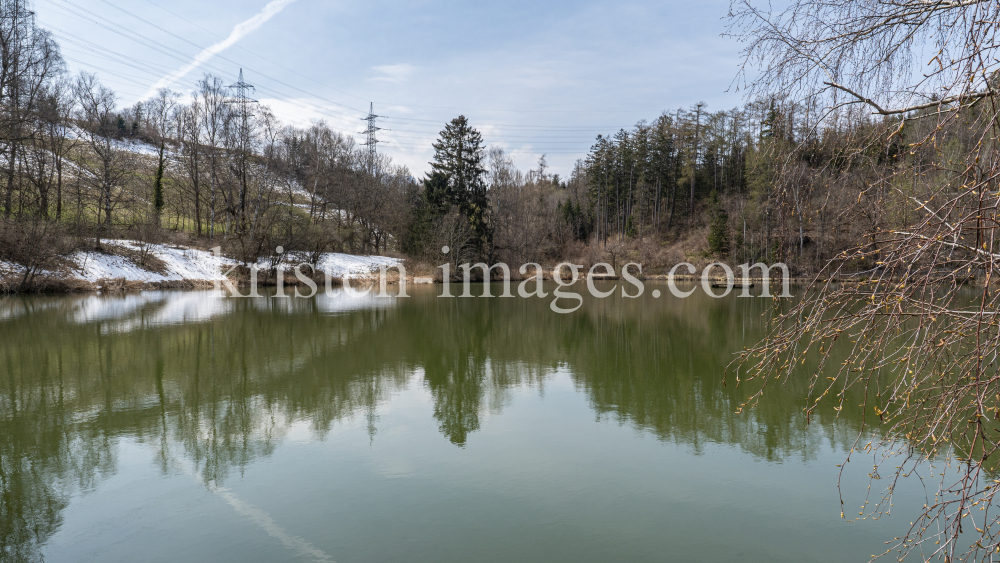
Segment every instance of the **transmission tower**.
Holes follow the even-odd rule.
[[[256,104],[258,101],[250,97],[250,93],[255,90],[254,86],[245,82],[241,67],[237,83],[228,86],[236,94],[225,103],[235,105],[240,120],[238,137],[239,169],[238,174],[240,182],[240,189],[238,206],[241,216],[246,210],[246,199],[248,190],[247,171],[247,162],[252,140],[250,122],[252,115],[252,104]]]
[[[245,82],[242,69],[242,67],[239,72],[239,77],[237,82],[229,86],[229,88],[236,91],[234,97],[226,102],[238,106],[242,126],[247,127],[252,114],[251,105],[259,102],[255,99],[252,99],[249,94],[256,89],[254,86]]]
[[[376,145],[379,142],[376,137],[376,132],[383,129],[375,125],[376,119],[386,116],[375,115],[373,111],[373,103],[370,103],[370,110],[368,116],[360,119],[368,123],[366,130],[362,132],[367,135],[367,141],[361,145],[368,147],[368,164],[370,173],[374,174],[377,160],[377,150]]]
[[[35,12],[27,9],[25,0],[13,0],[13,5],[10,11],[5,11],[3,15],[3,19],[11,18],[13,23],[13,30],[15,41],[15,46],[12,54],[18,54],[22,47],[16,41],[22,40],[26,34],[29,27],[34,21]]]
[[[25,43],[30,36],[31,26],[34,22],[35,12],[27,9],[24,0],[13,0],[13,7],[8,7],[3,14],[3,19],[12,18],[12,45],[9,50],[12,60],[7,62],[13,67],[9,72],[11,85],[7,87],[8,91],[4,93],[14,98],[15,110],[20,108],[18,98],[21,91],[19,83],[25,69],[21,67],[21,54],[28,49]]]

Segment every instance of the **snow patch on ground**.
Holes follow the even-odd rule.
[[[225,279],[224,272],[237,263],[234,259],[216,256],[210,251],[156,244],[149,244],[146,252],[164,264],[164,272],[158,273],[142,267],[131,260],[121,256],[96,252],[77,252],[68,257],[75,266],[72,276],[90,282],[108,279],[124,279],[128,281],[148,282],[181,281],[213,281]],[[364,276],[377,273],[382,266],[391,267],[400,263],[399,259],[382,256],[359,256],[340,253],[323,253],[317,263],[317,269],[331,277],[342,278],[346,276]],[[308,260],[306,253],[290,252],[282,258],[288,269]],[[134,241],[106,241],[106,245],[116,245],[138,253],[144,246]],[[268,260],[261,260],[257,266],[263,269],[268,267]]]
[[[363,275],[378,272],[382,266],[390,267],[401,264],[399,259],[382,256],[360,256],[337,253],[325,253],[316,264],[319,270],[333,277],[343,277],[347,275]]]
[[[77,278],[94,283],[103,279],[124,279],[129,281],[152,282],[191,280],[206,280],[211,281],[224,279],[223,268],[235,263],[231,260],[215,256],[210,252],[202,250],[180,248],[164,245],[148,245],[148,253],[165,264],[165,273],[153,272],[122,256],[92,252],[76,252],[69,257],[76,267],[74,273]],[[107,245],[116,245],[135,251],[142,251],[143,245],[133,241],[107,241]]]
[[[165,276],[166,280],[220,280],[224,279],[223,269],[236,264],[234,260],[223,257],[219,257],[209,251],[164,245],[148,245],[150,254],[164,263],[168,272]],[[120,241],[119,244],[137,251],[142,249],[142,244],[132,241]]]
[[[14,275],[23,274],[24,268],[18,264],[13,263],[0,260],[0,276],[5,277],[13,276]]]
[[[143,156],[152,157],[158,156],[159,148],[144,141],[137,139],[125,139],[121,140],[111,138],[110,142],[113,147],[118,150],[135,153]],[[63,130],[65,137],[71,140],[77,140],[86,143],[89,135],[77,127],[70,127]],[[173,151],[165,148],[165,154],[170,155],[174,155]]]
[[[400,265],[401,259],[383,256],[367,256],[338,253],[323,253],[317,261],[316,267],[318,271],[335,278],[342,278],[346,276],[366,277],[372,274],[377,274],[382,266],[389,267]],[[287,252],[283,255],[281,263],[285,266],[286,272],[291,272],[295,266],[305,263],[310,263],[309,255],[304,252]],[[263,259],[256,265],[262,270],[270,268],[270,261]],[[303,268],[307,274],[309,269]]]
[[[144,250],[163,266],[158,273],[142,266],[133,258],[111,253],[91,251],[78,251],[66,257],[70,263],[66,274],[41,271],[39,275],[83,280],[94,284],[103,280],[120,280],[148,283],[179,281],[220,281],[225,279],[225,272],[238,263],[233,259],[215,256],[211,251],[158,244],[144,245],[136,241],[124,240],[108,240],[103,243],[108,247],[119,247],[134,256]],[[400,264],[400,259],[382,256],[361,256],[339,253],[323,253],[317,262],[317,270],[334,278],[355,277],[365,277],[378,273],[382,266],[391,267]],[[282,260],[288,273],[296,265],[309,262],[307,254],[302,252],[286,252]],[[23,268],[16,264],[0,260],[0,277],[12,278],[23,272]],[[258,268],[269,269],[271,262],[265,259],[257,263]]]
[[[166,277],[143,269],[122,257],[91,252],[77,252],[68,257],[75,265],[72,276],[92,283],[102,279],[122,279],[146,282],[166,281]]]
[[[293,180],[290,185],[291,192],[295,195],[308,200],[312,198],[312,194],[303,187],[299,181]]]
[[[296,207],[309,212],[310,206],[309,202],[313,200],[314,195],[302,186],[300,182],[296,180],[289,183],[288,187],[292,195],[306,202],[307,203],[300,202],[292,204]],[[335,218],[339,214],[342,219],[347,219],[348,216],[345,210],[333,208],[328,201],[328,208],[326,211],[326,218]],[[319,195],[315,195],[316,200],[315,211],[319,212],[325,199]],[[280,203],[287,204],[285,201]]]

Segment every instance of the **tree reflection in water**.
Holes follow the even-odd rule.
[[[599,417],[609,417],[698,451],[708,442],[732,444],[762,459],[811,458],[822,440],[847,448],[859,428],[860,411],[846,407],[835,424],[832,408],[815,417],[810,431],[801,413],[806,390],[793,380],[787,387],[773,390],[756,409],[740,415],[733,413],[747,392],[722,377],[734,351],[759,339],[774,303],[766,299],[710,299],[698,293],[686,300],[652,298],[588,300],[582,309],[571,315],[552,314],[545,299],[438,299],[433,288],[414,288],[409,299],[350,298],[343,294],[312,299],[221,299],[203,292],[170,292],[99,296],[21,297],[0,300],[0,363],[4,375],[0,380],[0,541],[6,561],[38,561],[40,548],[57,529],[72,492],[87,489],[116,469],[115,439],[126,436],[155,447],[162,470],[168,472],[172,458],[192,462],[204,483],[219,487],[230,474],[273,452],[294,421],[308,421],[315,436],[324,437],[338,420],[365,415],[372,439],[377,439],[378,405],[413,382],[417,373],[433,398],[433,414],[443,437],[460,447],[475,439],[483,412],[501,413],[513,391],[528,386],[543,392],[547,378],[558,370],[567,371]]]

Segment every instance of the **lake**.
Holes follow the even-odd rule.
[[[0,300],[0,561],[294,562],[641,561],[865,561],[906,528],[923,499],[916,487],[898,489],[894,517],[853,522],[841,518],[838,472],[861,426],[860,399],[837,414],[831,401],[805,424],[806,377],[772,388],[752,411],[735,412],[751,389],[724,373],[735,352],[758,341],[780,304],[765,298],[671,297],[663,284],[648,282],[640,299],[588,297],[578,312],[553,314],[546,298],[437,298],[441,286],[409,286],[410,298],[351,296],[340,290],[313,298],[224,299],[211,292],[151,292],[123,294],[9,297]],[[853,459],[844,475],[845,513],[856,515],[869,483],[870,457]]]

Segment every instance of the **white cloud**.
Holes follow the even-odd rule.
[[[416,71],[416,67],[407,63],[400,64],[372,66],[372,70],[382,75],[371,78],[371,80],[395,83],[403,83]]]
[[[259,13],[235,26],[227,38],[214,44],[198,53],[190,63],[158,80],[140,99],[147,99],[153,96],[159,89],[168,87],[205,63],[217,54],[227,49],[248,34],[254,31],[290,4],[296,0],[271,0]]]

